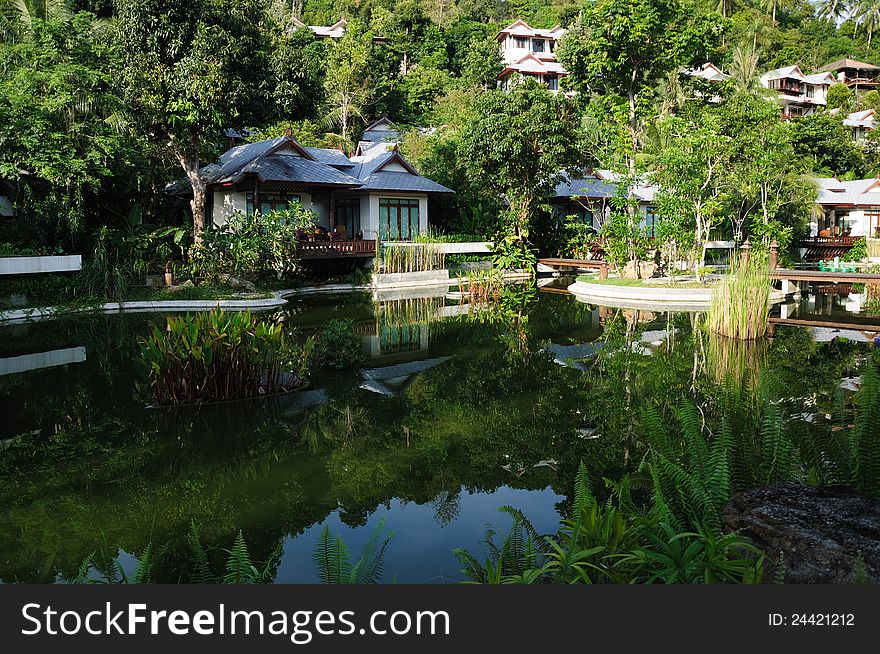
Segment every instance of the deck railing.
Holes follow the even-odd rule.
[[[298,253],[301,259],[305,260],[312,259],[339,258],[366,258],[375,256],[376,240],[352,239],[343,240],[326,240],[304,241],[298,242]]]
[[[824,247],[845,247],[854,245],[856,241],[865,237],[862,236],[847,236],[821,237],[817,236],[804,239],[800,242],[802,247],[809,247],[813,246]]]

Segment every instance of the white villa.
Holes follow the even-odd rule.
[[[831,84],[835,83],[834,75],[830,72],[822,72],[809,75],[804,75],[799,66],[795,65],[769,71],[760,77],[761,84],[766,88],[776,91],[781,105],[783,118],[790,118],[809,115],[813,113],[817,107],[824,107],[827,103],[827,91]]]
[[[201,172],[207,186],[206,223],[221,226],[236,212],[248,215],[286,208],[291,202],[298,202],[316,214],[319,231],[306,237],[318,244],[309,247],[320,250],[328,257],[344,252],[373,256],[376,238],[385,241],[411,240],[428,230],[428,197],[452,193],[450,189],[420,175],[398,150],[399,133],[389,119],[381,118],[366,129],[354,156],[349,158],[340,150],[301,146],[291,135],[233,147],[222,155],[217,163],[204,166]],[[183,186],[172,185],[168,191],[182,196],[189,194]]]
[[[559,80],[568,73],[557,61],[555,52],[558,41],[566,32],[560,25],[549,29],[532,28],[524,20],[517,20],[497,34],[496,39],[499,43],[505,68],[497,77],[500,88],[507,88],[514,74],[532,77],[545,84],[553,91],[559,90]]]
[[[876,111],[873,109],[866,110],[849,113],[842,123],[846,126],[851,128],[853,134],[853,138],[857,141],[864,139],[868,132],[872,131],[876,126]]]
[[[817,201],[818,209],[811,221],[810,228],[811,237],[820,237],[824,238],[876,236],[880,231],[880,179],[875,178],[849,181],[841,181],[835,178],[818,178],[817,182],[819,187],[819,193]]]
[[[721,69],[711,62],[708,62],[699,67],[685,70],[685,74],[691,77],[710,82],[721,82],[731,79],[730,75],[723,73]]]

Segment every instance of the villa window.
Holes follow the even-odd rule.
[[[360,199],[351,199],[349,200],[340,200],[336,202],[336,220],[337,226],[344,227],[346,232],[346,237],[351,239],[356,238],[361,231],[360,210]]]
[[[545,52],[545,41],[542,39],[532,39],[532,53],[541,53]]]
[[[807,85],[809,86],[806,86],[805,93],[807,98],[813,98],[814,96],[815,91],[815,87],[811,85]]]
[[[379,214],[380,236],[381,240],[410,240],[418,236],[420,219],[419,210],[419,201],[414,199],[379,198]]]
[[[527,38],[521,37],[514,37],[514,47],[518,49],[527,49],[527,42],[528,42]]]
[[[645,224],[645,235],[653,239],[656,235],[655,231],[657,221],[656,208],[652,206],[646,206],[644,216]]]
[[[544,78],[547,85],[550,90],[558,90],[558,77],[555,75],[545,75]]]
[[[302,196],[283,193],[265,193],[259,195],[259,210],[261,214],[265,215],[273,211],[284,210],[288,209],[291,204],[300,202]],[[252,192],[246,195],[246,211],[248,216],[254,215],[255,209],[255,196]]]

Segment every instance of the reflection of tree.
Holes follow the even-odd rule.
[[[460,503],[460,489],[457,488],[453,491],[441,491],[432,502],[434,509],[435,520],[442,526],[448,525],[460,515],[461,508]]]

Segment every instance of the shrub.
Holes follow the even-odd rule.
[[[357,367],[362,363],[364,358],[361,349],[361,339],[354,331],[354,324],[352,320],[330,319],[314,339],[314,344],[311,355],[312,361],[315,366],[328,367],[339,369]]]
[[[298,265],[298,231],[313,226],[315,222],[315,214],[297,203],[285,210],[274,211],[264,215],[258,212],[248,217],[240,213],[233,214],[225,225],[214,229],[207,229],[202,232],[202,240],[190,249],[188,271],[193,277],[214,281],[224,275],[251,275],[281,279],[295,272]]]
[[[168,318],[166,331],[154,328],[152,334],[142,341],[141,356],[147,365],[156,403],[160,405],[194,404],[255,397],[261,395],[288,391],[300,386],[306,373],[310,342],[304,347],[296,344],[282,324],[257,320],[250,312],[227,313],[217,309],[207,313]]]
[[[866,238],[859,238],[853,245],[846,257],[849,261],[860,261],[864,259],[868,256],[868,246]]]

